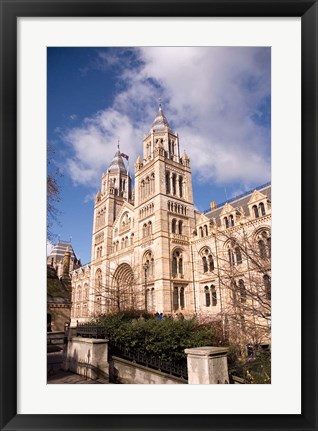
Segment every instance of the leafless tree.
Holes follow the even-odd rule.
[[[60,213],[59,208],[58,210],[57,205],[60,201],[60,185],[58,184],[58,180],[61,175],[59,169],[54,167],[52,158],[54,154],[54,150],[52,146],[48,144],[47,151],[47,163],[48,167],[47,182],[47,236],[48,240],[54,240],[56,235],[52,231],[53,223],[56,222],[58,223],[58,217]]]
[[[246,346],[250,344],[257,345],[270,340],[271,313],[271,241],[270,230],[265,227],[258,229],[247,227],[243,223],[237,229],[227,230],[215,230],[214,234],[218,237],[219,251],[215,256],[217,266],[220,289],[223,296],[221,318],[223,322],[225,334],[229,339],[231,343],[238,346],[242,356],[246,355]]]

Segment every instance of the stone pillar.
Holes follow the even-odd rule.
[[[66,372],[68,370],[91,379],[95,380],[100,378],[107,379],[109,375],[108,350],[108,340],[103,339],[99,339],[76,337],[68,340],[64,361],[63,368]]]
[[[227,348],[221,347],[201,347],[197,348],[193,348],[185,349],[185,353],[187,354],[188,378],[188,384],[229,384],[229,379],[227,361]]]

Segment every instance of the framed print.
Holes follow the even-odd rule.
[[[317,1],[256,1],[161,2],[67,1],[17,2],[6,0],[1,2],[1,249],[1,430],[44,429],[154,429],[260,429],[317,430],[317,296],[316,292],[317,82]],[[141,384],[135,379],[126,384],[75,385],[69,380],[52,385],[47,378],[47,343],[45,327],[56,330],[57,324],[46,310],[46,270],[48,265],[63,279],[69,252],[74,271],[81,267],[84,274],[72,274],[71,288],[77,295],[70,300],[70,325],[77,335],[90,310],[106,310],[115,299],[98,303],[96,292],[85,293],[78,280],[87,276],[87,286],[103,285],[98,271],[106,253],[99,229],[103,212],[99,212],[99,203],[108,192],[126,201],[126,212],[117,213],[111,233],[112,242],[106,256],[134,245],[128,227],[133,209],[129,173],[135,171],[135,186],[144,167],[148,173],[133,193],[141,223],[140,266],[123,262],[107,274],[123,286],[124,279],[138,277],[139,266],[142,306],[161,320],[160,316],[183,321],[190,309],[197,315],[220,305],[221,291],[215,269],[222,266],[212,259],[221,255],[203,240],[214,227],[226,231],[250,215],[256,224],[273,210],[273,244],[268,229],[258,230],[255,239],[262,260],[272,258],[273,289],[267,271],[262,283],[267,301],[272,299],[272,310],[265,315],[267,325],[272,333],[272,380],[238,385],[190,384]],[[63,170],[63,184],[73,181],[71,191],[65,196],[73,210],[69,225],[84,230],[85,210],[75,206],[76,194],[88,179],[103,178],[100,192],[92,187],[84,198],[95,205],[91,263],[77,266],[69,240],[61,261],[54,260],[59,253],[46,255],[47,138],[54,146],[58,139],[63,140],[58,167]],[[160,264],[153,260],[153,229],[158,229],[158,219],[154,222],[151,205],[147,208],[145,196],[150,193],[159,213],[153,192],[159,187],[165,187],[157,196],[167,195],[166,223],[176,244],[171,251],[170,297],[154,276]],[[226,202],[205,212],[191,201],[188,149],[194,173],[201,181],[196,186],[196,193],[212,195],[203,180],[210,175],[216,182],[246,170],[256,178],[247,203],[247,187],[224,190],[216,185],[211,192],[220,192]],[[266,103],[248,112],[252,125],[243,130],[242,117],[227,117],[229,110],[241,111],[246,98],[258,90],[264,79]],[[230,237],[227,243],[231,274],[244,260],[244,247],[235,248]],[[148,170],[155,153],[171,166],[171,173]],[[241,139],[249,152],[236,155],[237,165],[225,145]],[[228,99],[214,107],[215,120],[209,118],[211,87]],[[167,110],[173,119],[173,128],[181,124],[187,152],[179,155],[179,134],[171,127]],[[242,275],[236,282],[240,289],[240,309],[248,301]],[[131,131],[129,121],[132,110],[141,112],[137,131]],[[103,118],[105,93],[118,98],[108,109],[108,119]],[[268,184],[258,189],[255,185],[259,178],[270,178],[273,186],[271,198],[267,193]],[[77,76],[93,78],[94,84],[87,88],[76,87]],[[199,272],[186,264],[196,252],[202,266]],[[116,143],[115,156],[106,154],[105,136]],[[240,80],[241,93],[225,79],[230,76]],[[189,247],[185,235],[197,235],[191,244],[201,243],[194,249]],[[138,159],[133,140],[139,141],[144,156]],[[153,116],[150,108],[156,95],[161,98]],[[103,163],[93,157],[93,145],[98,146]],[[187,271],[193,278],[193,290],[187,289]],[[93,370],[92,347],[85,353]],[[109,68],[120,70],[120,79],[115,80]],[[238,335],[242,351],[250,345]],[[248,67],[257,67],[257,73],[246,76]],[[124,302],[139,299],[136,293],[127,296]],[[240,313],[240,325],[248,325],[248,319]],[[62,308],[62,302],[51,300],[52,307]],[[257,58],[257,64],[244,52],[253,52]],[[84,302],[77,303],[78,285]],[[105,176],[97,169],[110,165]],[[218,145],[212,143],[212,133],[219,138]],[[151,133],[142,137],[142,132],[151,126]],[[271,143],[261,157],[265,141]],[[193,118],[204,118],[203,122],[194,124]],[[205,165],[208,159],[213,161],[213,169]],[[135,55],[143,50],[143,62]],[[205,75],[201,75],[202,64],[207,65]],[[117,107],[126,105],[118,117]],[[59,113],[60,122],[51,121]],[[72,361],[79,353],[72,350]],[[241,201],[233,208],[228,203]],[[187,113],[180,116],[179,106]],[[152,54],[156,61],[147,61]]]

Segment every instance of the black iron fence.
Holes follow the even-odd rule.
[[[188,374],[186,358],[177,362],[165,360],[157,356],[148,354],[142,351],[125,348],[124,346],[116,344],[110,340],[109,345],[109,354],[112,356],[117,356],[121,358],[147,367],[186,380],[188,379]],[[84,323],[77,326],[76,332],[78,336],[93,338],[108,338],[104,327],[94,324]]]
[[[85,323],[83,324],[78,324],[77,328],[76,329],[77,336],[79,336],[91,338],[106,338],[105,328],[101,326],[94,324]]]
[[[110,342],[110,354],[130,361],[167,374],[184,379],[184,380],[188,380],[188,373],[186,359],[177,362],[165,360],[159,357],[154,355],[150,355],[144,352],[136,351],[129,349],[119,345],[115,345]]]

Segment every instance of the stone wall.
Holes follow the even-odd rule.
[[[108,380],[109,375],[108,352],[108,340],[102,339],[92,339],[88,338],[74,337],[68,341],[65,351],[65,358],[63,368],[66,371],[70,371],[83,376],[90,378],[94,380],[99,379],[103,379]]]
[[[177,377],[171,376],[156,370],[150,369],[144,366],[137,364],[131,362],[121,358],[113,356],[110,360],[109,367],[109,371],[110,381],[115,383],[128,384],[187,384],[187,381]]]

